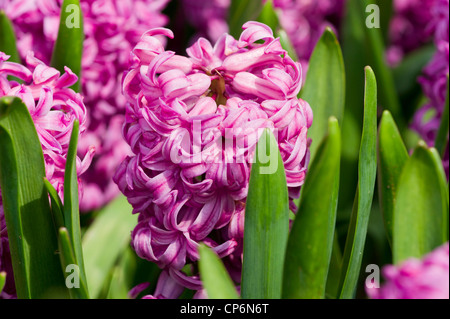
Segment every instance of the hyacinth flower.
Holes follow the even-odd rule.
[[[145,31],[151,28],[163,26],[169,21],[161,12],[170,0],[147,0],[133,1],[111,0],[81,0],[85,36],[82,63],[82,92],[88,112],[87,129],[79,144],[79,155],[85,154],[93,144],[97,150],[91,166],[82,178],[86,192],[81,204],[81,210],[85,212],[101,208],[118,195],[119,191],[112,181],[112,177],[118,165],[130,151],[121,134],[120,126],[124,120],[125,100],[121,93],[120,84],[123,72],[127,69],[129,53]],[[50,63],[53,47],[57,38],[62,0],[47,0],[43,1],[27,0],[0,0],[0,7],[14,24],[19,52],[23,58],[28,50],[33,50],[38,58],[46,63]]]
[[[29,111],[36,128],[43,152],[46,172],[46,177],[55,189],[60,197],[63,198],[64,190],[64,177],[66,160],[73,124],[76,119],[80,124],[80,132],[84,132],[86,128],[86,110],[82,96],[69,88],[78,80],[77,76],[67,67],[64,74],[38,60],[30,51],[26,58],[26,66],[16,63],[8,62],[9,56],[0,51],[0,97],[9,96],[16,96],[22,99]],[[0,249],[0,271],[6,270],[7,275],[7,284],[2,296],[6,298],[13,296],[15,291],[11,268],[11,262],[9,254],[8,239],[3,206],[0,205],[1,244]],[[77,173],[78,177],[87,170],[92,160],[95,149],[90,148],[83,159],[77,158]],[[8,79],[9,75],[22,80],[23,84]],[[78,192],[82,195],[82,186]]]
[[[437,248],[424,257],[422,260],[413,258],[407,260],[397,266],[391,265],[383,267],[383,274],[386,281],[381,288],[366,288],[367,293],[371,299],[449,299],[449,244],[447,243],[442,246]]]
[[[305,177],[309,156],[307,132],[312,123],[313,116],[308,103],[297,98],[301,85],[301,65],[292,60],[266,25],[255,22],[247,22],[238,41],[225,33],[214,46],[203,37],[187,49],[188,58],[166,50],[157,36],[163,35],[173,37],[171,30],[159,28],[146,32],[133,50],[132,64],[123,81],[123,91],[128,102],[123,133],[134,154],[126,159],[117,170],[114,180],[133,206],[133,212],[139,214],[138,223],[132,234],[132,245],[138,256],[156,263],[165,273],[158,284],[163,298],[176,298],[175,294],[164,294],[164,286],[177,284],[194,290],[201,290],[201,283],[196,276],[188,276],[181,270],[188,264],[195,263],[199,258],[197,249],[200,242],[205,243],[224,259],[235,281],[239,283],[242,260],[243,220],[253,151],[262,129],[267,128],[278,132],[278,143],[285,167],[292,211],[297,210],[292,200],[298,196]]]
[[[397,65],[403,58],[407,54],[431,41],[434,29],[432,8],[439,0],[393,0],[393,16],[390,22],[389,31],[389,39],[390,45],[387,51],[387,62],[393,66]]]
[[[449,74],[449,13],[448,15],[449,4],[449,0],[438,0],[432,9],[433,19],[431,23],[435,29],[434,38],[434,43],[436,47],[436,52],[428,65],[424,68],[423,73],[419,80],[425,95],[428,99],[427,104],[418,110],[415,115],[413,120],[412,127],[428,145],[434,146],[437,133],[439,129],[445,106],[447,91],[447,78]],[[444,167],[448,179],[449,173],[449,158],[448,135],[447,137],[446,149],[443,158]]]

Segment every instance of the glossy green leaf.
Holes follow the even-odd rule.
[[[327,131],[328,121],[331,116],[335,116],[340,123],[344,115],[345,95],[345,73],[343,59],[341,49],[336,37],[331,29],[327,28],[318,42],[313,52],[310,60],[305,84],[300,93],[300,97],[309,103],[314,113],[314,121],[311,127],[308,131],[308,136],[312,138],[313,142],[310,148],[312,159],[319,145]]]
[[[66,278],[66,285],[69,291],[71,299],[88,299],[88,293],[87,289],[86,282],[81,275],[81,272],[76,259],[71,242],[68,231],[65,227],[61,227],[58,233],[59,237],[58,240],[60,255],[62,269],[65,274]]]
[[[16,40],[14,31],[11,22],[3,11],[0,10],[0,51],[5,53],[11,57],[7,61],[20,63],[20,57],[16,45]]]
[[[83,27],[83,18],[79,0],[64,0],[61,9],[61,16],[57,39],[52,53],[51,66],[57,69],[62,73],[65,72],[64,67],[69,67],[78,77],[78,82],[71,87],[78,92],[80,91],[81,65],[83,49],[84,34]]]
[[[84,260],[89,289],[93,298],[97,298],[105,281],[109,272],[118,258],[130,243],[130,234],[137,221],[137,216],[131,213],[133,209],[124,196],[120,196],[99,212],[94,221],[89,227],[83,237],[83,246]],[[109,243],[100,249],[99,248],[99,243]]]
[[[67,156],[64,177],[64,221],[70,237],[72,246],[73,246],[75,259],[80,270],[80,274],[84,282],[87,282],[85,272],[81,239],[79,208],[78,187],[78,180],[76,164],[77,152],[77,147],[79,132],[79,123],[76,119],[73,124],[72,132]]]
[[[283,298],[308,299],[325,299],[326,284],[334,238],[339,184],[341,145],[341,138],[339,126],[336,119],[332,117],[329,121],[328,135],[324,138],[310,167],[303,187],[298,211],[289,236],[284,267],[283,290]]]
[[[56,229],[60,229],[60,228],[65,226],[64,220],[63,209],[63,205],[61,200],[55,189],[51,183],[45,178],[44,180],[44,184],[49,195],[51,202],[51,209],[53,217],[54,224]]]
[[[397,190],[398,182],[404,166],[409,157],[408,153],[394,120],[389,111],[385,111],[380,122],[378,148],[378,186],[380,206],[384,221],[387,235],[389,241],[392,247],[393,217],[393,213]]]
[[[405,165],[399,180],[397,198],[394,208],[393,257],[395,265],[411,257],[420,258],[442,244],[447,241],[448,221],[448,191],[444,177],[441,161],[435,152],[427,148],[426,144],[421,141]]]
[[[213,299],[238,299],[239,297],[234,284],[222,262],[215,252],[205,245],[201,244],[198,249],[200,257],[199,262],[199,269],[202,282],[207,292],[208,298]]]
[[[48,196],[44,185],[45,169],[42,148],[33,122],[27,108],[19,98],[3,97],[0,101],[0,181],[5,218],[8,231],[11,255],[18,298],[42,298],[52,290],[65,289],[63,275],[61,271],[59,259],[55,253],[58,247],[57,238],[49,205]]]
[[[6,283],[6,274],[7,276],[6,272],[0,272],[0,294],[1,294],[3,290]]]
[[[231,0],[231,3],[228,14],[228,22],[230,33],[233,37],[238,38],[242,32],[242,25],[249,21],[254,21],[258,18],[262,11],[263,6],[262,1],[258,0]]]
[[[449,85],[449,77],[447,73],[447,89],[446,100],[443,112],[441,116],[441,122],[436,138],[435,143],[435,147],[439,153],[442,159],[444,157],[449,141],[449,102],[450,98],[449,96],[450,92]]]
[[[241,296],[245,299],[274,299],[281,298],[283,266],[289,230],[289,206],[287,184],[283,163],[276,139],[270,131],[265,130],[258,143],[255,155],[255,161],[252,165],[248,195],[246,204],[242,280],[242,291]]]
[[[340,290],[340,298],[345,299],[352,299],[355,293],[360,271],[372,203],[375,185],[377,165],[376,149],[377,147],[377,83],[374,72],[370,67],[365,67],[366,78],[365,87],[364,113],[363,132],[361,142],[358,170],[358,186],[349,227],[344,251]]]

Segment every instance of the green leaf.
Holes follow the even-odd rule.
[[[446,100],[443,112],[441,116],[441,122],[436,138],[435,143],[435,147],[439,153],[442,159],[444,158],[447,147],[448,149],[449,127],[449,102],[450,98],[449,95],[450,91],[449,84],[449,76],[447,73],[447,89]]]
[[[65,226],[63,212],[63,205],[61,200],[52,184],[45,178],[44,180],[44,184],[48,193],[50,197],[51,203],[51,208],[54,224],[56,229],[60,229],[60,228]]]
[[[89,289],[93,298],[97,298],[99,295],[109,272],[118,258],[130,243],[130,233],[137,222],[137,216],[131,213],[132,208],[125,197],[121,195],[107,206],[101,210],[87,230],[83,237],[83,246],[84,260]],[[99,243],[108,243],[100,249],[99,248]]]
[[[256,162],[252,166],[245,215],[245,223],[242,278],[242,298],[247,299],[276,299],[281,298],[283,266],[289,230],[289,204],[286,177],[282,159],[274,135],[266,129],[258,142],[255,157]]]
[[[385,111],[382,116],[379,129],[378,156],[378,185],[380,206],[384,221],[387,235],[389,241],[392,247],[393,217],[393,213],[397,192],[398,182],[404,166],[409,157],[408,153],[394,120],[389,111]]]
[[[338,122],[341,122],[344,114],[345,96],[345,73],[343,59],[341,49],[336,37],[331,29],[327,28],[318,42],[313,52],[310,60],[305,84],[300,93],[300,97],[309,103],[314,113],[314,121],[311,127],[308,131],[308,136],[314,141],[310,147],[311,155],[313,159],[319,145],[327,131],[328,121],[331,116],[337,117]]]
[[[83,258],[83,253],[81,239],[79,208],[78,187],[78,180],[76,164],[77,152],[77,147],[79,132],[79,123],[76,119],[73,124],[72,132],[67,156],[64,177],[64,222],[69,234],[74,251],[75,260],[80,270],[82,281],[87,282],[86,277]]]
[[[111,272],[112,275],[105,281],[108,284],[106,298],[111,299],[126,299],[130,297],[129,293],[131,289],[138,285],[147,282],[151,285],[145,290],[153,292],[157,284],[161,271],[156,264],[143,259],[137,256],[135,251],[129,246],[127,246],[120,256],[116,264],[113,268]],[[104,294],[100,294],[102,299]]]
[[[257,19],[257,21],[258,21],[265,24],[271,28],[274,32],[278,29],[279,25],[278,15],[277,17],[276,9],[274,8],[272,0],[267,0],[263,7],[262,8],[261,13]]]
[[[263,6],[262,1],[258,0],[231,0],[231,4],[229,9],[228,18],[228,23],[230,30],[230,35],[238,39],[242,31],[242,27],[246,22],[251,21],[255,21],[258,17],[262,11]]]
[[[405,165],[399,180],[397,198],[394,208],[393,257],[394,263],[398,264],[411,257],[420,258],[442,244],[447,241],[448,221],[448,190],[445,185],[440,158],[421,141],[418,145]]]
[[[54,227],[47,194],[44,184],[45,170],[43,153],[39,139],[28,109],[19,98],[11,97],[2,97],[0,101],[0,184],[7,228],[17,294],[18,298],[42,298],[53,290],[61,290],[62,297],[67,292],[60,266],[59,258],[55,253],[58,247],[56,231]]]
[[[88,293],[87,289],[86,282],[81,275],[80,267],[73,267],[78,265],[77,260],[76,260],[71,242],[68,231],[64,226],[59,229],[59,242],[58,240],[59,247],[62,270],[66,275],[66,286],[68,282],[76,285],[73,287],[68,286],[69,291],[71,299],[88,299]]]
[[[403,128],[405,124],[402,119],[399,99],[396,92],[394,78],[392,73],[385,61],[385,48],[382,34],[379,28],[371,28],[364,26],[368,57],[369,57],[369,63],[372,67],[379,80],[379,102],[382,107],[390,111],[397,120],[399,127]],[[367,14],[365,8],[371,4],[377,3],[373,0],[365,0],[361,1],[356,1],[360,6],[361,20],[366,22]]]
[[[6,15],[4,11],[0,10],[0,50],[10,56],[9,61],[12,62],[20,63],[20,57],[17,49],[16,42],[15,34],[11,22]]]
[[[280,28],[276,31],[276,35],[279,39],[280,37],[280,42],[282,46],[287,52],[287,54],[295,61],[299,61],[298,56],[288,35],[285,30],[284,30]]]
[[[4,272],[0,272],[0,294],[1,294],[3,290],[6,283],[6,274],[7,276],[6,272],[2,271]]]
[[[81,66],[83,48],[84,35],[83,26],[83,18],[79,0],[64,0],[62,5],[60,22],[57,39],[52,53],[51,66],[57,69],[62,73],[65,72],[64,67],[69,67],[78,77],[78,82],[71,87],[78,93],[80,90]]]
[[[284,267],[283,290],[283,298],[308,299],[321,299],[325,298],[326,285],[334,239],[339,183],[341,145],[341,138],[339,126],[336,119],[332,117],[329,121],[328,135],[324,138],[310,167],[303,187],[298,211],[289,236]]]
[[[379,6],[381,14],[380,17],[380,25],[382,36],[383,34],[384,43],[388,43],[389,41],[390,24],[392,20],[393,12],[394,11],[393,0],[376,0],[376,4]]]
[[[203,284],[207,292],[208,298],[213,299],[238,299],[239,297],[234,284],[220,258],[210,248],[203,244],[201,244],[198,249],[199,255],[200,255],[199,264],[200,276]]]
[[[360,270],[373,198],[376,177],[377,161],[376,153],[377,139],[377,83],[374,72],[370,67],[366,67],[365,72],[366,76],[365,89],[364,114],[363,131],[361,142],[358,170],[358,186],[347,236],[344,252],[340,289],[340,299],[352,299],[355,293]]]
[[[338,297],[340,280],[340,275],[342,271],[342,253],[338,238],[338,234],[339,233],[335,232],[332,251],[331,259],[328,274],[326,288],[326,299],[335,299]]]

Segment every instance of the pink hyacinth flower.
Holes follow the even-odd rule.
[[[412,127],[429,146],[434,146],[437,133],[439,129],[445,107],[445,103],[447,92],[447,79],[449,72],[449,0],[436,0],[432,11],[434,19],[430,23],[434,29],[434,43],[437,49],[435,54],[432,59],[423,71],[423,73],[419,80],[425,95],[428,99],[428,103],[416,112],[413,120]],[[443,159],[444,168],[448,179],[449,175],[449,156],[448,135],[447,138],[447,144],[445,153]]]
[[[179,285],[195,290],[201,289],[201,283],[197,276],[187,277],[182,270],[185,265],[195,263],[199,258],[197,248],[202,241],[223,258],[235,280],[239,282],[242,259],[243,233],[243,218],[254,149],[263,129],[268,128],[277,134],[279,147],[285,167],[292,209],[296,210],[292,200],[298,196],[308,167],[310,141],[307,137],[307,132],[312,123],[312,112],[307,102],[297,98],[301,86],[302,76],[300,64],[291,59],[267,26],[256,22],[247,22],[238,41],[226,33],[213,45],[202,37],[187,49],[188,58],[165,50],[157,35],[174,36],[169,29],[154,29],[146,32],[133,50],[132,65],[123,80],[123,90],[128,102],[123,134],[134,154],[126,159],[118,169],[114,179],[140,217],[132,235],[132,245],[140,257],[156,263]]]
[[[415,259],[414,258],[407,260],[398,266],[384,266],[383,273],[387,282],[380,288],[366,288],[366,291],[370,298],[375,299],[449,299],[449,245],[448,242],[430,253],[421,260]]]
[[[112,178],[117,167],[130,152],[129,147],[122,138],[120,126],[124,120],[125,100],[121,93],[121,80],[123,73],[128,67],[129,53],[139,40],[142,33],[151,28],[163,26],[168,23],[168,18],[161,13],[170,0],[135,0],[131,1],[115,0],[81,0],[85,36],[82,63],[82,93],[85,98],[84,102],[88,110],[87,132],[79,142],[79,155],[85,154],[93,144],[96,148],[96,153],[91,166],[82,177],[86,195],[80,203],[81,210],[85,212],[101,208],[120,193]],[[29,50],[35,51],[37,57],[46,63],[50,61],[59,26],[62,0],[1,0],[0,7],[12,21],[16,33],[19,52],[24,57]]]
[[[429,22],[433,20],[432,8],[438,0],[393,0],[393,16],[390,22],[389,33],[389,39],[390,45],[387,51],[387,61],[389,65],[394,66],[401,62],[406,54],[411,52],[429,42],[432,38],[434,26]]]
[[[26,58],[26,66],[16,63],[8,62],[9,56],[0,51],[0,97],[9,96],[16,96],[22,99],[29,111],[36,128],[43,152],[46,172],[46,177],[55,188],[62,199],[63,197],[64,170],[74,120],[78,120],[80,124],[80,134],[86,130],[86,110],[82,96],[69,88],[79,79],[69,68],[65,68],[65,72],[62,76],[56,69],[49,67],[39,60],[30,52]],[[0,270],[6,270],[8,275],[6,288],[2,297],[9,297],[14,295],[14,289],[6,226],[1,198],[0,195],[0,233],[1,237],[0,250]],[[90,164],[94,153],[94,148],[90,148],[82,160],[77,157],[77,175],[79,176],[86,171]],[[8,76],[13,76],[23,80],[23,84],[8,79]],[[82,194],[82,185],[79,185],[80,198]]]

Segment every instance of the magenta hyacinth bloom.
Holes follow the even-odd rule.
[[[413,258],[405,261],[399,266],[390,265],[383,268],[383,273],[386,283],[380,288],[366,288],[368,296],[373,299],[449,299],[449,242],[431,252],[421,260]]]
[[[69,88],[79,79],[69,68],[65,68],[65,72],[62,76],[56,69],[49,67],[39,60],[30,51],[26,58],[27,67],[17,63],[8,62],[9,56],[0,51],[0,97],[9,96],[16,96],[21,98],[27,107],[34,122],[43,151],[47,178],[57,191],[60,197],[63,198],[64,171],[73,123],[77,119],[80,124],[80,134],[86,130],[86,110],[82,96]],[[0,195],[0,271],[7,270],[7,285],[3,297],[9,297],[14,294],[14,289],[6,226],[2,204]],[[94,152],[94,148],[90,147],[83,160],[77,157],[77,175],[80,176],[90,165]],[[7,76],[13,76],[22,80],[23,84],[8,80]],[[79,191],[82,196],[82,188],[81,184]]]
[[[147,31],[133,50],[133,63],[123,80],[123,90],[128,102],[123,134],[134,154],[126,159],[118,169],[114,179],[139,216],[139,221],[132,234],[132,245],[140,257],[156,263],[179,285],[196,290],[202,288],[198,277],[188,277],[181,271],[184,266],[198,260],[197,246],[203,241],[224,259],[236,281],[240,280],[243,234],[243,219],[253,153],[257,140],[265,127],[277,132],[279,146],[284,163],[291,200],[291,208],[295,210],[292,199],[298,197],[304,180],[309,159],[307,132],[312,123],[313,115],[308,103],[297,98],[301,85],[302,74],[300,64],[292,60],[274,37],[271,28],[256,22],[247,22],[239,40],[225,33],[213,47],[207,39],[201,38],[187,50],[188,58],[165,50],[158,36],[162,35],[173,37],[171,30],[160,28]]]
[[[125,100],[121,93],[121,81],[123,73],[127,68],[130,52],[145,31],[151,28],[163,26],[169,21],[161,12],[170,0],[135,0],[131,1],[115,0],[81,0],[85,37],[82,64],[82,91],[88,111],[88,130],[79,143],[79,153],[84,154],[92,144],[96,146],[96,153],[92,165],[83,176],[83,180],[87,195],[80,204],[82,212],[100,208],[120,193],[112,179],[116,168],[130,152],[129,147],[122,138],[120,127],[124,120]],[[0,0],[0,7],[12,21],[18,40],[18,48],[23,57],[28,50],[33,50],[38,58],[45,62],[49,63],[58,32],[62,0]]]
[[[415,131],[423,138],[428,145],[433,146],[440,124],[445,105],[447,90],[447,78],[449,74],[449,0],[436,0],[434,7],[432,8],[433,18],[432,23],[434,30],[434,42],[437,50],[431,61],[425,68],[422,75],[419,79],[425,94],[428,99],[428,103],[415,114],[412,126]],[[447,147],[445,155],[443,159],[443,163],[448,179],[449,175],[449,148],[447,139]]]
[[[431,41],[433,32],[433,24],[429,24],[433,19],[432,8],[438,0],[393,0],[394,9],[393,16],[390,23],[389,36],[390,45],[387,51],[387,60],[390,65],[395,66],[403,59],[404,55]]]

